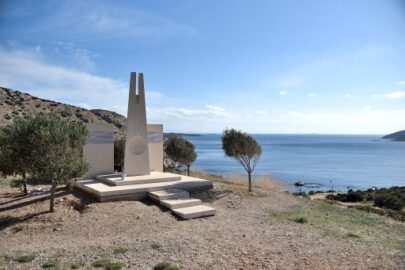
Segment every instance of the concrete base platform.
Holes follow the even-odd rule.
[[[96,179],[105,182],[110,185],[120,186],[123,185],[141,184],[152,183],[179,181],[181,180],[181,176],[176,174],[168,173],[156,172],[152,171],[149,175],[131,176],[126,176],[125,179],[122,179],[121,174],[116,174],[100,175],[96,177]]]
[[[203,190],[211,189],[213,186],[211,181],[198,178],[191,177],[168,173],[164,173],[176,177],[180,177],[180,181],[169,181],[150,183],[137,184],[119,185],[110,185],[102,181],[95,179],[81,180],[76,182],[75,187],[88,193],[99,201],[104,202],[104,201],[125,200],[141,200],[148,197],[148,192],[172,189],[179,189],[188,191]]]

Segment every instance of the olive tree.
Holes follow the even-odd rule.
[[[197,156],[194,145],[187,140],[181,137],[170,137],[165,143],[164,148],[166,153],[168,157],[174,161],[184,165],[187,167],[187,175],[190,176],[190,168],[193,162],[196,160]]]
[[[77,177],[81,177],[88,170],[88,165],[84,159],[83,154],[83,149],[87,136],[87,128],[81,123],[65,121],[53,114],[36,114],[38,115],[15,119],[14,123],[2,129],[2,135],[0,160],[7,160],[7,171],[24,172],[31,178],[48,180],[51,184],[50,197],[50,211],[54,212],[54,198],[57,185]],[[3,155],[12,153],[9,157]],[[4,147],[5,142],[8,146]],[[24,146],[28,148],[23,150]],[[13,153],[8,151],[17,151]]]
[[[260,145],[252,136],[239,130],[231,129],[225,129],[223,132],[221,140],[222,140],[222,148],[224,151],[225,155],[235,160],[243,166],[246,171],[248,175],[249,192],[253,191],[252,190],[252,174],[256,166],[260,159],[262,153],[262,149]]]
[[[13,175],[15,174],[23,176],[23,189],[25,194],[28,194],[27,185],[27,174],[30,169],[29,167],[32,162],[33,157],[32,156],[33,147],[31,135],[32,130],[30,129],[28,121],[22,118],[17,117],[14,121],[14,124],[6,126],[0,128],[0,172],[4,175]]]

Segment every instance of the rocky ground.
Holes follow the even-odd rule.
[[[0,199],[0,268],[11,269],[41,269],[44,263],[50,260],[58,265],[60,269],[80,268],[92,270],[92,264],[100,258],[122,263],[124,269],[151,269],[159,262],[167,261],[178,265],[183,269],[402,269],[405,265],[405,224],[383,217],[351,209],[342,209],[319,202],[293,196],[283,192],[257,188],[254,194],[248,194],[243,186],[215,182],[214,190],[192,194],[209,205],[214,206],[218,214],[212,217],[183,221],[179,220],[168,211],[149,201],[132,201],[96,203],[82,194],[59,189],[55,213],[47,213],[49,205],[45,195],[21,196],[20,190],[1,187]],[[20,262],[23,255],[33,255],[30,262]]]

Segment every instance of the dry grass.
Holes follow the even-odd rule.
[[[247,175],[235,174],[230,174],[223,176],[209,174],[203,171],[192,171],[191,176],[210,180],[215,182],[219,182],[232,185],[244,187],[248,187],[248,182]],[[279,191],[282,189],[282,185],[279,182],[269,175],[261,175],[257,176],[254,176],[253,181],[253,187],[269,190]]]

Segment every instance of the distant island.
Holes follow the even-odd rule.
[[[201,134],[187,133],[183,133],[172,132],[168,133],[164,133],[163,135],[165,139],[167,138],[181,136],[179,137],[188,136],[201,136]]]
[[[401,131],[395,132],[384,136],[381,138],[385,139],[389,139],[393,141],[405,141],[405,130],[403,130]]]

